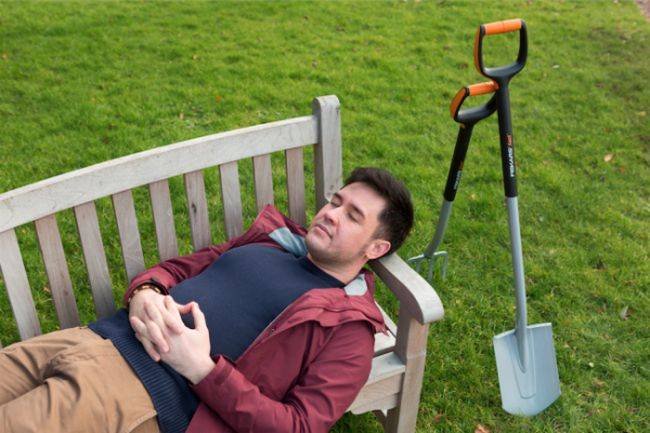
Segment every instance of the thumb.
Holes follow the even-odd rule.
[[[191,305],[190,303],[195,326],[195,329],[200,330],[207,330],[207,327],[204,314],[200,309],[198,303],[192,301]]]

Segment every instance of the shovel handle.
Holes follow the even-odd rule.
[[[530,361],[528,354],[527,315],[523,255],[522,250],[517,197],[514,145],[510,108],[509,89],[509,82],[525,65],[527,54],[527,41],[526,26],[524,20],[509,20],[500,22],[481,25],[477,32],[475,43],[475,61],[477,69],[485,76],[495,81],[499,85],[496,93],[502,168],[505,194],[508,211],[508,223],[509,227],[517,313],[516,318],[516,335],[519,357],[523,372],[528,370]],[[505,66],[490,68],[485,67],[482,56],[482,44],[484,36],[505,33],[519,30],[520,38],[519,53],[515,62]]]
[[[524,20],[520,19],[507,20],[480,25],[476,34],[474,48],[474,60],[477,70],[483,75],[496,81],[501,85],[502,81],[499,79],[510,79],[520,71],[526,63],[528,43],[526,25]],[[516,61],[506,66],[494,67],[489,68],[485,66],[483,58],[483,40],[485,36],[500,34],[519,31],[519,49]]]

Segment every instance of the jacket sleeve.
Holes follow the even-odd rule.
[[[193,388],[198,397],[237,433],[326,433],[350,406],[367,380],[371,369],[374,346],[374,336],[366,322],[356,321],[341,326],[311,364],[306,368],[293,387],[285,395],[281,402],[266,396],[225,358],[219,355],[215,367],[210,374]]]

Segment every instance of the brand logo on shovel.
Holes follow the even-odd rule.
[[[512,139],[512,135],[508,134],[506,135],[507,143],[507,149],[508,159],[509,165],[510,177],[514,177],[515,175],[514,159],[513,150]]]

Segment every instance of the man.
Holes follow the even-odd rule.
[[[374,334],[386,329],[373,297],[373,275],[362,267],[369,261],[393,252],[402,244],[413,223],[413,209],[407,189],[383,169],[357,168],[343,186],[316,215],[307,231],[282,215],[273,206],[266,206],[246,233],[219,246],[211,246],[190,255],[165,261],[135,277],[125,295],[126,309],[86,327],[60,331],[9,346],[0,353],[0,431],[13,432],[105,431],[110,432],[313,432],[326,432],[345,412],[367,380],[373,355]]]

